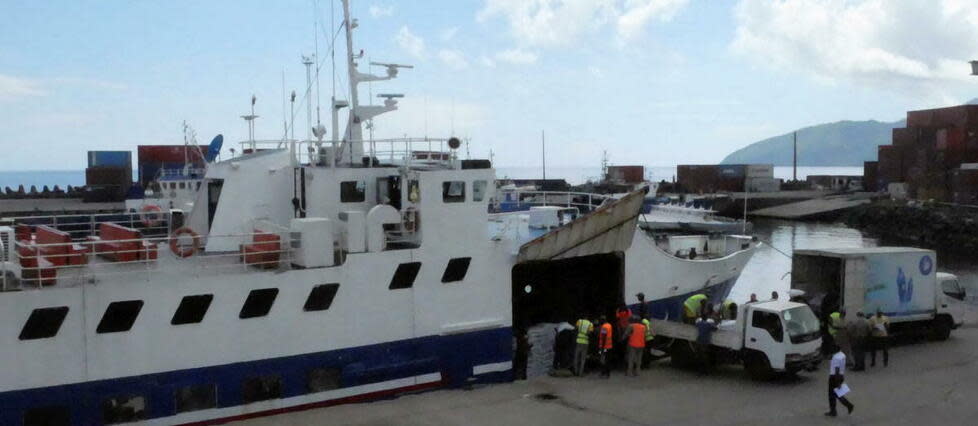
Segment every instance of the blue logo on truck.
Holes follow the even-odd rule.
[[[920,259],[919,264],[919,269],[921,274],[925,276],[929,275],[932,271],[934,266],[933,261],[930,256],[926,255]]]
[[[913,279],[906,276],[902,268],[898,268],[898,273],[896,281],[900,304],[905,305],[910,303],[912,299],[913,287]],[[922,264],[920,268],[924,268]]]

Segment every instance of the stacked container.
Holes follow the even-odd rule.
[[[132,172],[131,151],[88,151],[88,166],[86,170],[86,189],[83,195],[84,202],[106,202],[123,201],[132,184]]]

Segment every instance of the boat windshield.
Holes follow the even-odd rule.
[[[820,329],[820,322],[808,306],[801,306],[784,311],[782,315],[785,323],[788,334],[792,337],[799,337],[813,334],[817,335]]]

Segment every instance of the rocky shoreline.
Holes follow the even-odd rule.
[[[845,217],[845,223],[849,226],[888,239],[911,242],[924,246],[950,252],[973,252],[978,249],[978,208],[943,203],[921,202],[878,201],[873,203],[860,206],[850,211]]]

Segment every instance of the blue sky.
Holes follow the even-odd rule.
[[[353,12],[360,22],[355,41],[371,60],[415,64],[394,81],[375,84],[374,93],[405,93],[401,110],[376,119],[377,136],[421,135],[470,137],[472,157],[486,157],[491,148],[500,166],[536,166],[540,161],[537,148],[541,129],[547,132],[548,164],[556,166],[597,166],[605,149],[613,163],[657,165],[717,162],[730,152],[752,142],[809,125],[845,119],[898,120],[907,110],[960,103],[978,95],[978,77],[968,78],[967,60],[978,58],[978,14],[967,0],[918,1],[854,0],[511,0],[407,1],[353,0]],[[83,169],[87,150],[135,149],[135,145],[181,143],[182,120],[196,128],[201,143],[222,132],[228,141],[245,140],[248,131],[238,116],[248,111],[251,94],[257,95],[258,137],[270,139],[282,137],[282,78],[284,69],[287,89],[302,93],[306,79],[298,57],[314,50],[314,18],[317,8],[324,31],[330,31],[330,1],[268,1],[157,2],[139,1],[3,2],[0,31],[0,142],[4,154],[0,170]],[[323,104],[328,103],[332,85],[327,60],[320,77]],[[319,33],[321,58],[329,53],[325,34]],[[303,111],[298,127],[305,128]]]

